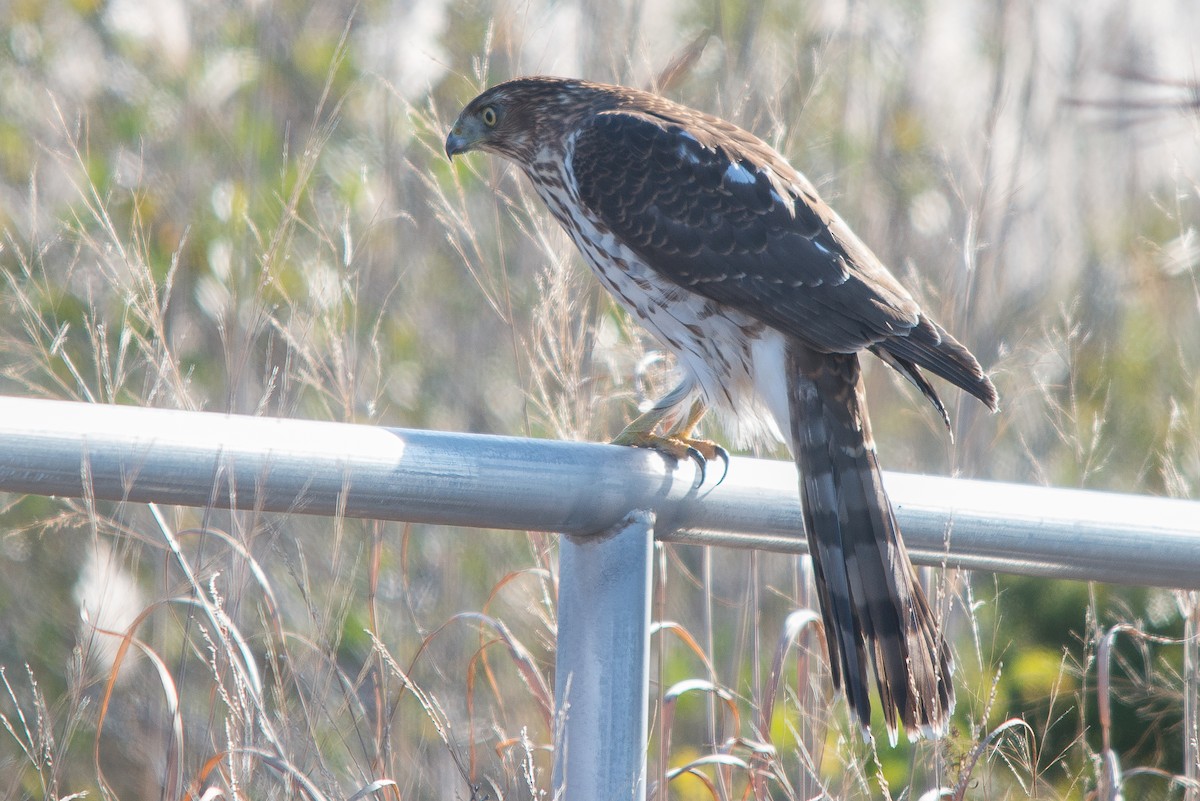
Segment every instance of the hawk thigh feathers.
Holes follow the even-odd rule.
[[[995,410],[997,393],[970,352],[925,314],[910,294],[818,195],[812,185],[767,144],[731,123],[636,89],[537,76],[491,87],[466,105],[445,142],[448,156],[482,149],[519,165],[609,292],[678,357],[685,383],[633,425],[632,441],[677,447],[703,443],[687,439],[704,407],[714,408],[744,439],[773,434],[787,442],[798,466],[802,507],[835,682],[864,728],[871,722],[870,674],[874,677],[890,735],[902,726],[910,736],[944,733],[954,704],[950,653],[909,561],[882,480],[870,429],[858,354],[869,350],[914,383],[948,423],[945,409],[922,369],[951,382]],[[667,418],[686,420],[658,436],[652,430]]]

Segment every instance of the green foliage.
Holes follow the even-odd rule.
[[[962,403],[951,447],[932,414],[879,368],[870,373],[873,421],[887,468],[1193,497],[1200,477],[1200,350],[1195,232],[1200,151],[1187,117],[1165,108],[1172,86],[1113,75],[1190,75],[1174,1],[1142,29],[1119,25],[1090,9],[966,3],[953,12],[901,2],[839,8],[789,2],[676,4],[245,3],[56,0],[12,3],[0,10],[0,391],[51,398],[595,440],[613,436],[640,398],[632,376],[649,343],[580,272],[570,246],[512,172],[482,156],[447,162],[441,140],[457,109],[485,83],[537,70],[648,85],[704,29],[712,39],[664,92],[747,125],[786,152],[938,318],[994,371],[1005,411],[994,418]],[[0,543],[0,714],[0,797],[202,795],[207,788],[254,797],[351,796],[376,779],[394,779],[402,798],[490,797],[528,798],[548,789],[552,728],[533,677],[552,680],[556,580],[553,538],[354,521],[31,498],[4,498]],[[662,617],[676,625],[656,638],[660,691],[699,678],[715,689],[682,698],[667,733],[656,701],[650,779],[662,778],[656,747],[670,738],[670,767],[723,751],[756,769],[703,767],[671,784],[670,798],[712,798],[708,783],[771,798],[910,796],[963,781],[975,798],[1081,798],[1098,783],[1099,696],[1115,698],[1112,740],[1125,765],[1183,772],[1179,646],[1118,637],[1112,688],[1097,687],[1097,643],[1112,624],[1135,621],[1146,634],[1180,636],[1178,605],[1163,592],[1013,578],[947,577],[960,700],[953,736],[941,744],[866,745],[833,700],[816,633],[782,636],[789,613],[812,604],[802,566],[789,557],[663,549]],[[1127,106],[1063,103],[1085,97],[1128,99]],[[1028,721],[1036,750],[1021,726],[988,735],[1014,716]],[[127,630],[138,639],[122,657],[115,647]]]

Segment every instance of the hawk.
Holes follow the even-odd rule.
[[[445,140],[448,157],[480,149],[519,166],[606,289],[677,358],[683,381],[617,437],[617,442],[710,459],[725,454],[717,445],[691,436],[706,409],[713,408],[743,436],[774,434],[788,445],[798,468],[803,514],[835,686],[844,689],[852,713],[867,731],[871,715],[868,671],[873,672],[892,741],[901,723],[910,738],[945,733],[954,703],[950,653],[909,560],[882,480],[868,417],[859,353],[867,349],[916,385],[950,427],[946,409],[921,368],[963,389],[996,411],[997,391],[970,352],[935,322],[837,214],[819,198],[812,184],[764,141],[728,122],[644,91],[571,79],[529,76],[492,86],[467,104]]]

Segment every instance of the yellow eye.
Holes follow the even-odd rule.
[[[486,106],[480,113],[480,117],[485,125],[490,128],[495,126],[497,122],[497,114],[495,110],[492,106]]]

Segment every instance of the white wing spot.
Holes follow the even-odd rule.
[[[757,177],[738,162],[732,162],[725,171],[724,178],[727,182],[744,185],[756,183]]]
[[[674,133],[679,137],[679,143],[677,147],[677,152],[680,158],[693,165],[697,165],[701,164],[701,156],[695,151],[704,149],[697,138],[685,129],[674,129]]]
[[[816,239],[812,239],[811,242],[816,249],[827,256],[832,257],[836,255],[831,251],[822,243]]]
[[[699,157],[694,151],[693,147],[686,141],[681,141],[677,148],[678,155],[683,160],[694,165],[699,165],[701,162]],[[691,136],[687,137],[693,141],[695,141]]]

